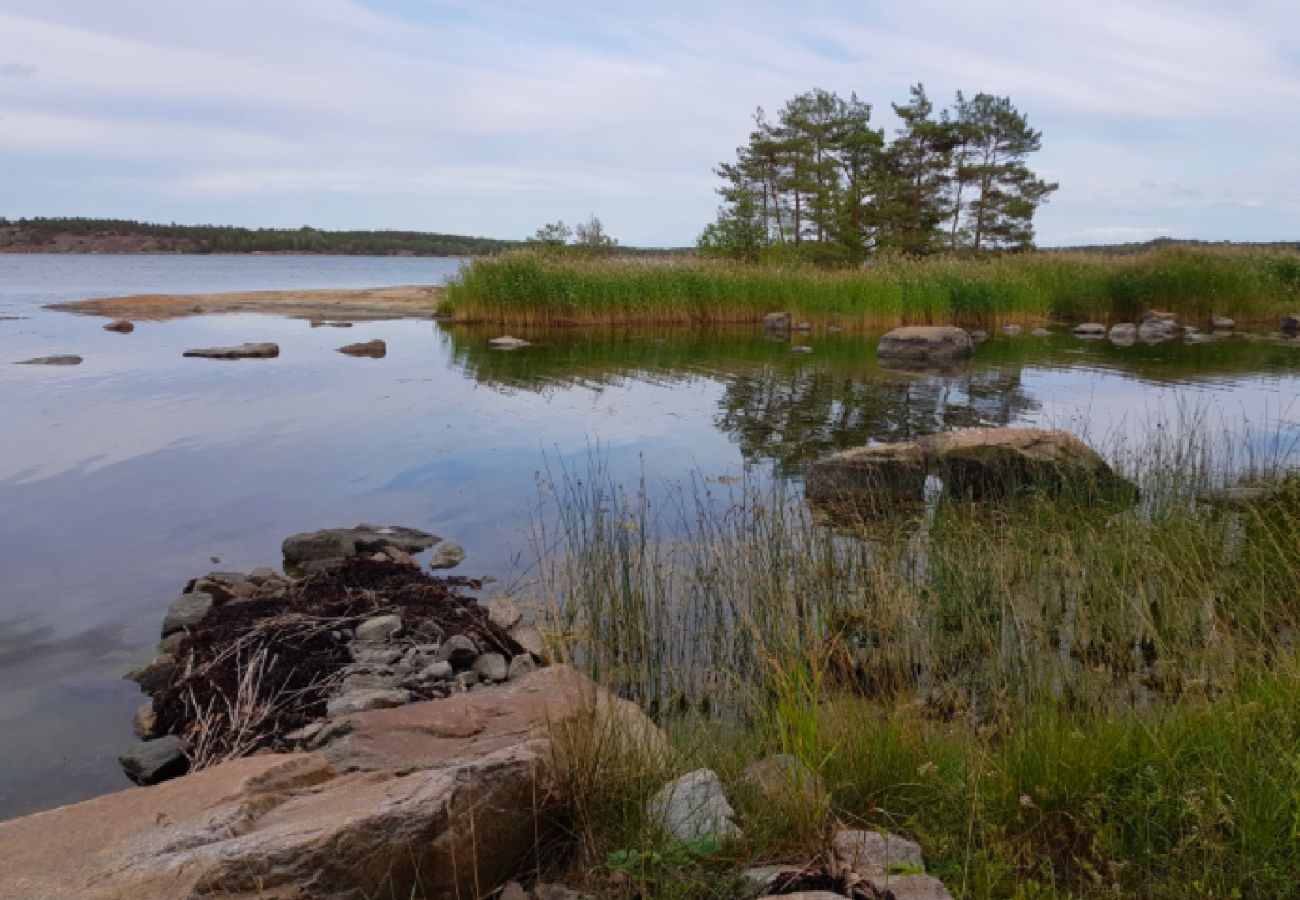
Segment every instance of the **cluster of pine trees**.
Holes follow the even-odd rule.
[[[901,124],[892,140],[871,126],[872,106],[852,94],[848,99],[818,88],[788,100],[772,122],[760,107],[747,145],[738,148],[736,161],[719,165],[724,203],[715,222],[708,225],[698,241],[701,252],[749,260],[792,257],[822,264],[858,264],[880,250],[922,255],[942,251],[1017,249],[1033,246],[1033,212],[1058,186],[1036,177],[1025,160],[1041,147],[1041,136],[1008,99],[982,93],[969,98],[958,92],[954,107],[937,112],[921,84],[912,87],[908,103],[891,105]]]

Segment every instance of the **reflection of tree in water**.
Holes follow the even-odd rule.
[[[866,379],[832,369],[768,366],[728,377],[717,425],[737,440],[746,461],[773,460],[782,474],[797,474],[806,463],[834,451],[863,445],[871,441],[894,442],[953,428],[1006,425],[1037,405],[1022,388],[1019,366],[978,368],[947,375],[895,375],[883,372]]]

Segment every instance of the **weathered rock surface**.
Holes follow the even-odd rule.
[[[364,342],[348,344],[338,348],[338,352],[355,357],[382,358],[386,357],[386,343],[379,338]]]
[[[647,810],[649,818],[660,823],[672,838],[687,840],[713,834],[725,837],[739,835],[739,830],[733,820],[735,814],[725,795],[720,779],[711,769],[699,769],[688,773],[664,785],[649,801]]]
[[[163,619],[161,636],[165,638],[172,634],[197,625],[202,621],[213,607],[215,600],[211,594],[204,592],[191,592],[183,595],[169,607]]]
[[[815,503],[830,504],[846,503],[858,508],[883,511],[894,505],[918,504],[922,501],[930,463],[920,446],[912,441],[850,449],[818,461],[809,468],[805,477],[806,497]]]
[[[466,560],[467,552],[459,545],[448,541],[438,546],[429,562],[429,568],[434,569],[447,569],[454,568]]]
[[[188,349],[183,352],[183,357],[190,357],[220,359],[273,358],[279,357],[279,345],[269,342],[247,343],[235,346],[221,347],[197,348]]]
[[[874,893],[876,900],[953,900],[952,896],[938,879],[924,874],[910,875],[880,875],[867,878],[866,883]]]
[[[130,333],[134,331],[134,324],[130,320],[122,319],[118,319],[104,325],[104,330],[119,333]]]
[[[282,542],[282,552],[286,563],[296,565],[315,560],[339,559],[380,552],[391,547],[407,553],[420,552],[440,542],[440,537],[415,529],[398,526],[381,527],[363,524],[353,528],[326,529],[292,535]]]
[[[331,699],[327,702],[326,715],[332,718],[353,713],[397,707],[409,703],[412,697],[408,691],[390,688],[361,689]]]
[[[969,358],[973,352],[973,342],[965,330],[952,326],[907,326],[889,331],[881,338],[877,348],[877,357],[905,363],[949,363]]]
[[[1099,454],[1070,433],[1058,430],[1023,428],[971,428],[926,436],[917,441],[941,478],[948,492],[973,499],[1002,497],[1024,489],[1036,489],[1055,495],[1067,495],[1097,499],[1131,501],[1136,499],[1136,487],[1117,475]]]
[[[557,800],[556,755],[547,728],[594,719],[611,723],[661,752],[663,737],[634,705],[613,697],[570,669],[556,666],[493,690],[350,716],[320,753],[269,754],[239,759],[158,786],[130,790],[0,824],[0,899],[5,900],[76,897],[80,900],[193,900],[206,896],[276,900],[358,900],[363,897],[420,895],[439,900],[479,896],[515,872],[529,857],[546,822],[545,808]]]
[[[832,842],[832,849],[839,862],[863,877],[897,872],[900,867],[915,870],[923,870],[924,864],[921,848],[914,842],[896,835],[873,830],[841,829],[835,833]]]
[[[20,361],[15,364],[28,365],[40,365],[63,366],[80,365],[83,361],[82,356],[69,354],[67,355],[54,355],[50,356],[33,358]]]
[[[499,349],[513,349],[530,346],[530,342],[525,340],[508,335],[499,337],[488,340],[488,346]]]

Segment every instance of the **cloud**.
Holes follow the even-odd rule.
[[[20,79],[26,79],[34,77],[38,70],[36,66],[27,64],[15,63],[0,63],[0,77]]]
[[[262,224],[310,219],[323,227],[386,225],[517,237],[542,221],[596,213],[624,225],[616,235],[626,243],[679,244],[691,241],[716,208],[711,169],[746,138],[755,106],[770,108],[813,86],[858,94],[876,106],[878,125],[896,127],[888,106],[918,80],[942,103],[958,89],[1008,94],[1046,136],[1036,167],[1063,187],[1039,216],[1041,240],[1069,242],[1116,223],[1167,222],[1175,232],[1202,237],[1284,237],[1294,226],[1293,189],[1300,171],[1291,154],[1300,125],[1280,112],[1300,104],[1300,11],[1288,0],[1246,0],[1229,10],[1206,0],[1066,0],[1048,5],[992,0],[976,7],[939,0],[877,5],[815,1],[797,8],[773,0],[617,5],[561,0],[542,6],[517,0],[229,0],[218,7],[146,0],[9,1],[0,17],[0,58],[22,58],[0,71],[0,185],[7,215],[89,213]],[[1215,205],[1238,204],[1226,220]]]

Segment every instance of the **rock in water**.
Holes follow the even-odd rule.
[[[466,552],[460,545],[450,542],[439,545],[429,562],[429,568],[434,569],[447,569],[454,568],[462,563],[466,558]]]
[[[734,812],[725,795],[720,779],[711,769],[698,769],[667,783],[650,800],[647,811],[650,818],[660,823],[671,837],[682,840],[688,840],[710,835],[726,837],[738,836],[740,832],[733,820]]]
[[[327,529],[292,535],[284,540],[281,550],[286,562],[297,566],[312,560],[339,559],[380,552],[391,546],[408,554],[420,552],[440,542],[440,537],[415,529],[398,526],[379,527],[365,524],[352,528]]]
[[[791,326],[792,318],[790,313],[786,312],[772,312],[764,315],[762,322],[765,331],[778,332],[789,331]]]
[[[356,640],[360,642],[380,642],[388,640],[397,634],[402,629],[402,620],[400,616],[393,614],[389,614],[366,620],[357,626],[355,633]]]
[[[907,363],[931,363],[944,364],[969,358],[973,352],[973,343],[968,333],[963,329],[951,326],[908,326],[889,331],[881,338],[877,348],[877,358]]]
[[[1294,315],[1283,316],[1280,321],[1280,329],[1284,334],[1293,335],[1300,331],[1300,314]]]
[[[1137,340],[1138,327],[1132,323],[1118,323],[1110,327],[1108,334],[1109,340],[1114,344],[1121,346],[1130,346]]]
[[[63,366],[79,365],[83,362],[83,358],[78,355],[52,355],[54,356],[38,357],[20,361],[15,364],[30,365],[40,365]]]
[[[185,774],[190,765],[186,752],[189,746],[177,735],[168,735],[153,740],[143,741],[121,755],[118,760],[127,776],[138,785],[153,785]]]
[[[1221,332],[1232,332],[1235,328],[1235,320],[1231,318],[1223,316],[1212,316],[1210,323],[1212,331]]]
[[[386,357],[386,343],[378,338],[370,341],[345,345],[338,348],[338,352],[355,357],[382,358]]]
[[[204,619],[213,606],[215,601],[211,594],[204,592],[194,592],[183,595],[170,606],[163,620],[161,637],[165,638],[172,634],[197,625]]]
[[[1107,334],[1107,330],[1105,326],[1099,323],[1091,322],[1093,323],[1084,323],[1077,325],[1072,329],[1072,333],[1077,337],[1084,338],[1099,338],[1103,337]]]
[[[830,505],[845,503],[867,511],[884,512],[895,506],[917,505],[923,502],[926,479],[929,473],[929,461],[919,446],[912,442],[907,442],[851,449],[818,461],[809,468],[805,477],[806,496],[814,503]]]
[[[108,323],[103,326],[104,330],[123,334],[133,332],[134,328],[134,324],[130,320],[120,319]]]
[[[505,335],[488,341],[489,346],[499,349],[513,349],[530,346],[528,341],[508,335]]]
[[[192,348],[183,352],[183,357],[190,357],[220,359],[275,358],[279,356],[279,348],[277,344],[268,342],[262,343],[247,343],[235,346],[202,348]]]

